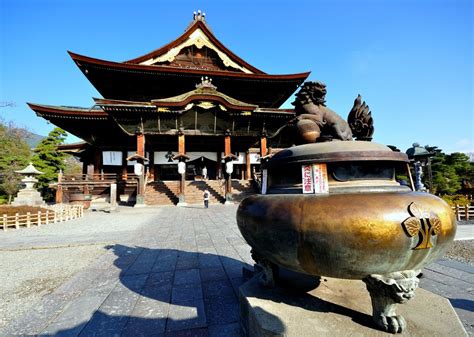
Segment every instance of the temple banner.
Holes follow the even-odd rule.
[[[170,151],[155,151],[154,154],[153,160],[155,165],[176,165],[178,161],[174,161],[173,162],[172,157],[176,154]]]

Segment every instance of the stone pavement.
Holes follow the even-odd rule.
[[[133,209],[121,209],[121,213],[109,214],[110,222],[125,216],[134,218],[136,222],[145,221],[133,230],[121,232],[121,236],[111,234],[113,241],[106,253],[43,299],[40,304],[12,323],[0,335],[13,334],[75,336],[223,336],[227,337],[240,336],[239,317],[238,287],[243,283],[241,267],[253,265],[249,247],[242,238],[236,225],[235,214],[236,206],[215,206],[205,209],[198,206],[184,208],[172,207]],[[449,261],[440,261],[429,266],[425,271],[422,287],[449,298],[469,331],[473,333],[473,283],[474,267]],[[10,237],[7,243],[10,248],[14,247],[14,238]],[[27,244],[34,245],[36,237],[30,237]],[[18,238],[17,245],[24,245],[24,240]],[[67,238],[67,243],[71,244],[73,238]]]
[[[464,221],[462,225],[458,225],[455,240],[474,240],[474,222],[470,222],[469,224],[465,222]]]

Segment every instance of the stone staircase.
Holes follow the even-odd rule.
[[[225,202],[225,189],[223,180],[197,180],[195,181],[186,181],[185,196],[186,203],[191,204],[203,204],[203,194],[205,189],[208,189],[210,193],[210,204],[217,204]],[[157,181],[148,183],[145,194],[145,205],[176,205],[178,202],[179,181]],[[257,193],[254,182],[245,180],[232,180],[233,201],[239,202],[249,195]]]
[[[239,202],[248,196],[258,193],[255,182],[251,180],[232,180],[232,197],[234,202]]]
[[[225,200],[224,196],[224,192],[221,187],[223,182],[216,180],[206,180],[208,181],[200,180],[194,181],[186,181],[185,194],[186,203],[191,204],[196,204],[203,203],[203,194],[205,189],[209,189],[210,194],[209,204],[223,203]]]
[[[178,203],[178,199],[179,181],[157,181],[148,183],[145,193],[145,205],[175,205]]]

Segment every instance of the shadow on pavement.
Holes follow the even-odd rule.
[[[55,323],[61,323],[61,316],[41,335],[70,336],[209,336],[223,336],[227,337],[242,336],[239,323],[240,315],[238,297],[238,288],[244,281],[242,277],[242,268],[250,266],[236,259],[213,254],[191,252],[175,249],[156,249],[118,245],[107,247],[117,255],[113,265],[118,268],[120,282],[116,283],[116,274],[114,286],[110,286],[112,279],[97,283],[97,288],[86,290],[91,294],[105,294],[108,285],[108,294],[97,310],[88,319],[76,320],[76,325],[68,329],[54,329]]]
[[[468,311],[473,312],[474,312],[474,302],[473,300],[454,298],[450,298],[449,300],[453,306],[454,307]]]

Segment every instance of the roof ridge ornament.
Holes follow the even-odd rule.
[[[211,31],[210,27],[207,25],[206,18],[206,13],[202,12],[201,11],[201,10],[196,11],[193,12],[193,19],[186,29],[185,28],[185,32],[187,31],[195,24],[199,21],[203,23],[206,27],[207,29]]]
[[[218,88],[212,84],[212,78],[207,77],[209,76],[203,76],[205,77],[201,77],[201,83],[195,85],[197,89],[204,88],[209,88],[215,90]]]
[[[206,14],[200,10],[196,11],[198,12],[194,11],[193,14],[193,21],[200,21],[205,22],[205,18]]]

